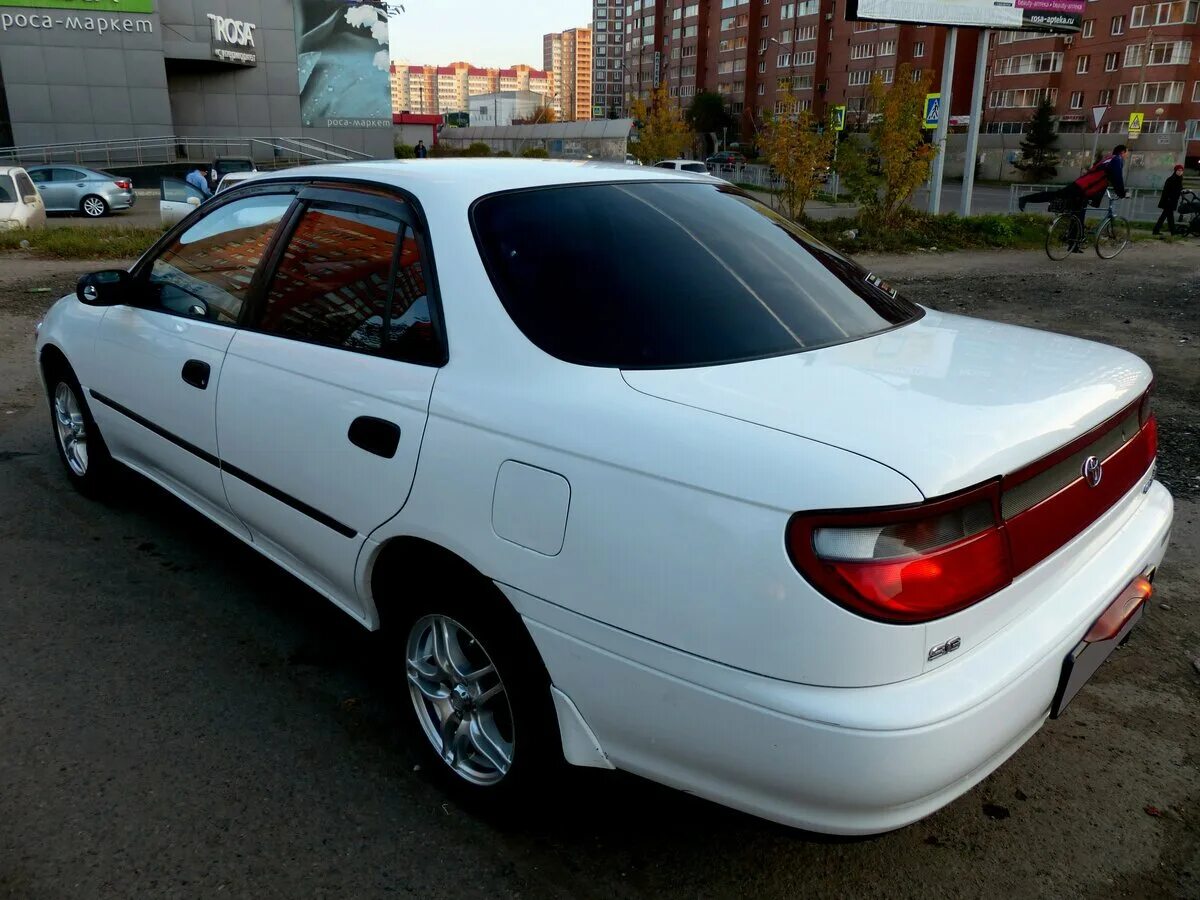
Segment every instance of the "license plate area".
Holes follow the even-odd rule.
[[[1152,592],[1150,582],[1144,577],[1139,576],[1110,604],[1091,627],[1085,637],[1072,650],[1065,659],[1050,713],[1050,718],[1058,718],[1083,686],[1112,653],[1125,641],[1144,613],[1145,605]]]

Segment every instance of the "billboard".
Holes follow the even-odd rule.
[[[849,0],[847,19],[857,20],[1038,31],[1071,34],[1080,32],[1087,0],[856,0]]]
[[[307,127],[392,127],[392,117],[389,74],[388,15],[383,0],[294,0],[301,112],[301,123]]]
[[[102,5],[93,0],[0,0],[0,6],[10,6],[41,9],[57,9],[78,10],[106,14],[139,13],[152,13],[154,9],[154,0],[112,0]]]

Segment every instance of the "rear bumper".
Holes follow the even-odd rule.
[[[1048,715],[1065,658],[1099,614],[1137,574],[1160,564],[1169,535],[1174,505],[1166,489],[1154,482],[1146,494],[1121,502],[1120,516],[1095,523],[1105,536],[1103,545],[1035,608],[959,658],[904,682],[865,688],[825,688],[781,682],[703,660],[614,629],[505,587],[526,621],[556,686],[570,698],[613,765],[747,812],[798,828],[847,835],[878,833],[907,825],[951,802],[999,766],[1036,732]],[[1055,555],[1041,565],[1055,566]]]

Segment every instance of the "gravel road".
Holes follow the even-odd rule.
[[[416,765],[396,682],[374,638],[318,597],[161,491],[131,476],[124,499],[98,506],[73,493],[59,470],[30,359],[33,323],[81,271],[107,266],[0,258],[0,870],[0,897],[26,900],[111,897],[675,897],[1200,896],[1200,662],[1200,485],[1200,246],[1142,244],[1109,264],[1088,256],[1057,265],[1036,253],[969,253],[864,259],[914,300],[942,309],[1060,331],[1124,346],[1150,360],[1158,375],[1162,476],[1178,497],[1177,525],[1151,610],[1128,644],[1097,675],[1062,720],[1051,722],[1002,768],[950,807],[909,828],[867,842],[825,840],[792,832],[623,775],[582,772],[568,781],[542,825],[509,826],[455,807]]]

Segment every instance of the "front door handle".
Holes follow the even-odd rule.
[[[186,361],[183,366],[181,376],[184,382],[201,390],[205,390],[209,382],[211,371],[210,365],[200,360],[191,359]]]
[[[389,421],[373,417],[363,416],[355,419],[351,424],[348,431],[348,438],[353,444],[370,453],[388,459],[394,458],[401,435],[400,427]]]

